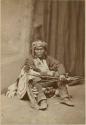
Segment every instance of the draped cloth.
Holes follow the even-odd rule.
[[[69,1],[51,0],[36,0],[36,4],[34,4],[35,11],[34,12],[33,31],[33,40],[37,39],[41,39],[47,42],[48,44],[48,53],[52,56],[59,60],[63,63],[66,69],[66,72],[68,72],[73,75],[79,75],[83,76],[84,74],[84,66],[85,44],[85,2],[80,0],[76,1],[72,1],[68,0]]]

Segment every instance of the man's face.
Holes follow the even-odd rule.
[[[35,54],[38,58],[42,58],[45,52],[45,49],[42,47],[37,47],[39,48],[35,48]]]

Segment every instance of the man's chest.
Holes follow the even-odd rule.
[[[34,58],[34,63],[36,67],[37,68],[44,72],[48,71],[49,69],[48,65],[45,59],[40,60],[39,58],[35,59]]]

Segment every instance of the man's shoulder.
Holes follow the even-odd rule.
[[[48,57],[47,55],[47,59],[52,60],[57,60],[55,58],[49,55]]]
[[[49,60],[51,62],[55,63],[59,63],[58,59],[55,59],[55,58],[51,56],[47,56],[47,60]]]

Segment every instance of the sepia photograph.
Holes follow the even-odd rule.
[[[85,0],[1,0],[1,125],[61,125],[59,124],[66,125],[71,125],[76,124],[85,125]]]

